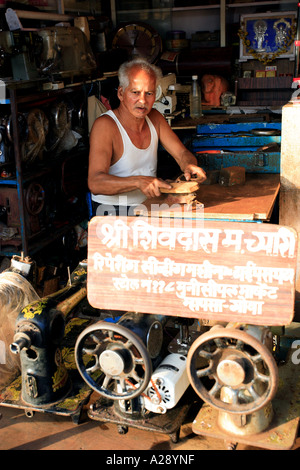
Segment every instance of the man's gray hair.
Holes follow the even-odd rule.
[[[156,83],[158,86],[158,83],[162,77],[162,73],[161,69],[153,64],[148,62],[144,57],[138,57],[123,63],[120,67],[118,73],[119,82],[119,86],[123,88],[124,91],[129,84],[129,74],[132,68],[137,67],[156,77]]]

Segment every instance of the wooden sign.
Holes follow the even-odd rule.
[[[287,325],[292,321],[294,313],[295,279],[297,243],[295,230],[289,227],[269,224],[225,222],[199,220],[134,217],[104,217],[93,217],[89,224],[88,235],[88,299],[91,305],[97,308],[121,310],[229,322],[239,322],[260,325]]]

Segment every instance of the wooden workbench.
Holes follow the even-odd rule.
[[[174,217],[197,218],[245,221],[269,221],[273,210],[274,204],[280,188],[280,174],[246,174],[246,180],[245,184],[224,187],[218,184],[208,185],[203,184],[197,192],[197,201],[201,202],[205,207],[201,210],[193,208],[187,211],[183,206],[166,207],[165,201],[167,195],[163,195],[157,198],[149,199],[135,209],[135,215],[140,215],[144,216],[148,215],[162,217]]]

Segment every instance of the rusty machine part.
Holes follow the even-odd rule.
[[[30,215],[37,215],[43,210],[45,202],[45,192],[43,186],[36,182],[34,182],[30,184],[26,190],[25,194],[25,198],[26,206],[27,210]]]
[[[81,275],[73,285],[69,285],[52,295],[46,297],[26,306],[20,313],[16,321],[16,326],[14,340],[10,347],[12,353],[20,355],[22,371],[22,398],[25,403],[37,406],[45,406],[63,399],[70,392],[71,384],[67,369],[64,364],[60,348],[65,332],[66,315],[86,296],[86,270],[83,267]]]
[[[41,38],[43,47],[38,59],[40,72],[44,75],[55,76],[58,78],[73,78],[77,76],[93,76],[96,72],[97,64],[93,53],[87,38],[85,34],[77,27],[65,26],[55,26],[53,27],[48,27],[38,30],[36,34]]]
[[[14,380],[6,389],[1,392],[0,406],[11,406],[24,409],[27,416],[31,418],[34,411],[40,411],[67,416],[71,416],[73,421],[77,423],[80,416],[82,407],[90,397],[91,391],[86,389],[86,385],[82,380],[76,368],[74,353],[74,344],[79,333],[90,323],[88,319],[73,317],[73,312],[79,309],[86,296],[87,263],[83,260],[71,274],[70,281],[66,286],[55,293],[31,302],[24,307],[17,317],[14,336],[10,348],[11,353],[20,358],[21,368],[21,375]]]
[[[188,182],[183,174],[173,181],[165,180],[171,185],[171,189],[165,188],[160,188],[161,194],[167,194],[167,198],[163,202],[169,205],[178,204],[185,204],[189,205],[195,204],[203,206],[200,202],[196,200],[197,196],[197,192],[199,188],[199,185],[202,181],[202,179],[196,177],[192,177]]]
[[[273,355],[273,334],[269,327],[237,324],[229,324],[226,326],[216,325],[196,339],[189,350],[187,361],[188,376],[194,389],[204,402],[193,423],[193,429],[195,433],[223,439],[228,450],[234,450],[239,442],[269,449],[291,448],[293,444],[298,425],[298,421],[279,418],[281,414],[278,405],[278,392],[282,378],[279,379],[279,370]],[[272,441],[272,436],[278,433],[287,436],[278,444]]]
[[[255,337],[239,328],[220,328],[214,327],[199,337],[192,345],[188,354],[188,374],[193,388],[204,401],[219,410],[236,414],[250,414],[261,409],[274,398],[278,384],[278,369],[272,354],[266,346]],[[223,401],[221,392],[224,387],[229,388],[232,396],[231,403]],[[205,382],[208,378],[215,383],[209,388]]]
[[[76,77],[95,77],[97,74],[97,64],[88,40],[84,32],[77,27],[67,26],[60,26],[46,27],[30,31],[21,29],[19,24],[18,28],[13,31],[2,31],[0,34],[0,43],[1,65],[11,69],[14,80],[31,80],[49,77],[56,80],[65,79],[73,79]],[[14,14],[13,10],[8,8],[5,16]]]
[[[9,140],[7,133],[7,124],[8,118],[5,114],[1,114],[3,115],[0,115],[0,164],[6,164],[11,162],[12,158],[11,151],[10,152],[11,143]]]
[[[20,141],[22,142],[26,140],[28,136],[28,129],[27,120],[25,114],[23,113],[18,112],[17,116],[18,134],[19,132]],[[13,138],[13,132],[12,117],[11,115],[7,118],[6,123],[6,134],[9,142],[12,144],[14,143]]]
[[[50,143],[47,143],[47,151],[51,152],[56,149],[56,148],[65,134],[71,127],[71,117],[67,105],[64,101],[54,104],[49,111],[49,119],[51,126],[51,134],[49,134],[50,139]]]
[[[150,63],[155,63],[159,57],[162,51],[162,39],[158,33],[151,25],[141,22],[137,22],[133,23],[126,23],[119,28],[112,40],[112,50],[120,49],[126,51],[129,60],[137,56],[145,56]]]
[[[109,422],[117,424],[119,433],[124,434],[131,427],[168,434],[173,442],[178,442],[180,428],[192,404],[191,400],[180,400],[189,385],[185,365],[186,358],[179,354],[168,355],[164,330],[167,320],[165,316],[144,314],[133,312],[125,312],[116,323],[101,321],[88,327],[79,335],[75,347],[75,355],[77,367],[82,377],[91,388],[101,395],[100,399],[95,401],[91,406],[88,415],[91,419],[103,422]]]
[[[40,109],[34,109],[30,110],[26,117],[27,124],[28,130],[27,139],[23,143],[23,152],[22,161],[26,163],[32,163],[38,158],[42,159],[45,148],[46,138],[49,128],[49,122],[47,117],[45,113]]]
[[[57,203],[53,196],[56,187],[53,175],[49,174],[40,177],[40,182],[36,181],[32,181],[23,189],[24,199],[25,222],[28,235],[30,238],[46,230],[51,224],[52,218],[55,214]],[[16,233],[21,233],[20,214],[18,202],[18,195],[17,188],[9,187],[2,187],[0,195],[0,204],[5,210],[5,222],[7,226],[16,229]]]
[[[33,163],[38,157],[42,159],[45,148],[46,139],[49,128],[49,122],[47,116],[41,109],[35,108],[26,113],[18,113],[17,119],[19,136],[20,136],[22,161],[27,164]],[[13,144],[12,129],[12,118],[10,115],[6,124],[6,131],[9,142]]]
[[[132,399],[139,395],[147,386],[151,376],[152,370],[152,366],[149,354],[145,345],[136,333],[118,323],[114,324],[103,321],[90,326],[84,330],[78,338],[75,347],[75,356],[77,367],[83,378],[91,388],[106,398],[114,400],[127,399]],[[92,358],[92,364],[85,366],[86,357]],[[99,382],[99,374],[102,374],[101,381],[101,386]],[[128,383],[132,383],[133,385],[128,387]]]
[[[196,339],[190,348],[187,359],[187,372],[193,388],[204,402],[193,422],[192,428],[194,433],[223,440],[228,450],[234,450],[239,443],[271,450],[289,450],[293,448],[298,433],[299,423],[299,412],[298,361],[294,360],[293,352],[290,346],[294,341],[294,328],[284,332],[272,327],[235,324],[228,324],[227,326],[215,325]],[[288,351],[284,358],[277,354],[282,345],[289,345]]]

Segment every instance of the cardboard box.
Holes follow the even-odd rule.
[[[266,77],[276,77],[276,70],[269,70],[267,71],[266,72]]]
[[[256,70],[255,73],[255,77],[257,78],[261,78],[266,76],[266,71],[264,70]]]

